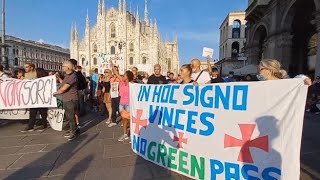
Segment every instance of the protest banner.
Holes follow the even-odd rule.
[[[64,116],[65,111],[63,109],[63,102],[59,99],[57,99],[57,107],[59,108],[49,108],[47,112],[47,119],[52,129],[56,130],[57,131],[62,131]],[[29,110],[27,109],[15,109],[11,110],[0,110],[0,119],[11,120],[28,120],[29,118]],[[39,116],[36,118],[40,120],[41,116],[42,115],[38,114]]]
[[[109,84],[111,85],[110,92],[111,98],[115,98],[119,97],[119,82],[114,82]]]
[[[65,111],[63,108],[63,102],[58,96],[57,101],[57,108],[52,108],[48,109],[48,113],[47,119],[52,129],[56,130],[57,131],[62,131],[64,117]]]
[[[10,110],[0,110],[0,119],[13,120],[24,120],[29,119],[29,113],[28,109],[14,109]]]
[[[207,58],[209,56],[211,58],[213,58],[214,49],[205,47],[204,46],[202,56]]]
[[[232,179],[236,180],[243,179],[255,179],[268,180],[272,179],[299,180],[300,176],[300,151],[304,110],[307,92],[307,88],[304,84],[303,79],[291,79],[285,80],[245,83],[212,84],[203,86],[185,85],[160,85],[156,86],[137,84],[130,84],[131,139],[133,151],[143,158],[161,166],[194,179],[209,179],[213,180]]]
[[[48,115],[47,119],[52,129],[56,130],[57,131],[62,131],[64,116],[65,110],[63,109],[55,108],[51,108],[53,109],[48,109]]]
[[[111,60],[114,65],[118,66],[120,74],[124,74],[125,70],[125,61],[124,54],[111,54],[113,55],[103,54],[103,53],[98,55],[98,73],[100,74],[104,74],[104,71],[107,69],[113,69],[110,66],[110,62]]]
[[[43,108],[56,107],[57,105],[56,98],[52,95],[56,90],[56,76],[49,76],[47,77],[41,78],[34,80],[26,80],[20,81],[22,80],[6,81],[0,81],[0,109],[14,109],[35,108]]]

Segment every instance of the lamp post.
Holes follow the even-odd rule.
[[[126,47],[126,43],[123,41],[117,42],[116,40],[115,44],[116,42],[116,47],[117,45],[120,51],[120,54],[122,49],[124,47]]]
[[[120,55],[122,50],[122,49],[126,47],[126,42],[122,41],[117,42],[116,40],[115,44],[116,42],[116,47],[117,45],[120,51]],[[123,60],[125,64],[124,65],[125,67],[123,68],[126,68],[126,53],[125,51],[125,55]]]
[[[2,63],[0,64],[4,65],[5,69],[8,69],[9,68],[8,61],[6,57],[6,48],[9,46],[5,44],[5,0],[2,0],[2,34],[1,43],[2,55],[1,53],[2,58],[0,59],[2,59]]]

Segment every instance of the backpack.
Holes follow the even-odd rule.
[[[82,73],[78,71],[76,72],[77,80],[78,80],[77,83],[77,89],[80,90],[84,90],[86,89],[88,85],[86,79]]]

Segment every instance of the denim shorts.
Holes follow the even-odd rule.
[[[130,112],[130,106],[128,105],[121,105],[120,103],[119,108],[119,112],[121,112],[125,110],[129,112]]]

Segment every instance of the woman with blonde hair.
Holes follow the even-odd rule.
[[[265,59],[261,61],[258,67],[259,75],[257,75],[257,77],[260,81],[269,80],[274,80],[285,79],[289,78],[289,77],[286,71],[281,68],[281,64],[278,60],[272,59]],[[298,78],[302,78],[306,79],[304,81],[306,85],[310,86],[312,83],[310,78],[304,75],[300,75],[296,77]]]
[[[106,124],[110,124],[111,123],[112,111],[111,97],[110,92],[111,87],[110,80],[112,77],[112,71],[108,69],[107,68],[104,72],[103,87],[102,91],[103,93],[103,102],[106,106],[106,108],[108,112],[108,121],[107,119]]]

